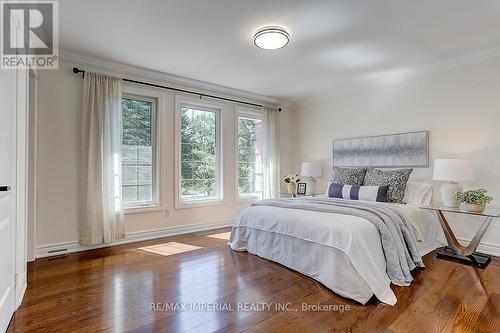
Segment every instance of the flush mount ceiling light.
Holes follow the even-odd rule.
[[[273,26],[271,27],[265,27],[257,31],[254,36],[254,44],[261,49],[265,49],[269,50],[282,48],[288,44],[290,39],[289,34],[282,28]]]

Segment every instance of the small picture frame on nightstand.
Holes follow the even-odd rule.
[[[306,191],[307,183],[298,183],[297,186],[297,194],[300,195],[305,195],[306,193]]]

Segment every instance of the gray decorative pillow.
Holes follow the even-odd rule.
[[[345,185],[363,185],[364,180],[367,169],[353,168],[340,168],[336,167],[333,169],[332,182],[335,183]]]
[[[376,186],[389,185],[387,196],[387,202],[402,203],[407,183],[410,175],[413,169],[406,169],[390,170],[386,171],[377,169],[368,169],[366,173],[363,185],[369,185]]]

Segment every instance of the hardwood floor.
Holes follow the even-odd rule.
[[[373,299],[365,306],[336,295],[320,284],[282,266],[250,254],[232,251],[226,245],[227,228],[205,235],[184,235],[37,260],[28,267],[28,288],[22,305],[12,319],[8,332],[210,332],[390,332],[500,332],[500,258],[494,258],[489,266],[483,270],[436,258],[432,252],[424,258],[426,269],[415,271],[415,282],[409,287],[393,287],[399,302],[392,308]],[[271,304],[269,311],[262,308],[251,311],[208,311],[195,311],[191,306],[207,304],[237,308],[237,304],[265,304]],[[319,304],[337,306],[336,311],[300,311],[303,303],[311,305]],[[174,305],[174,301],[185,305],[188,309],[167,309],[161,303]],[[289,311],[276,309],[276,304],[288,305]],[[342,313],[338,307],[345,307]]]

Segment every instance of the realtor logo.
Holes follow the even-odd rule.
[[[0,66],[2,69],[17,68],[43,68],[54,69],[58,68],[58,1],[10,1],[1,1],[1,59]]]

